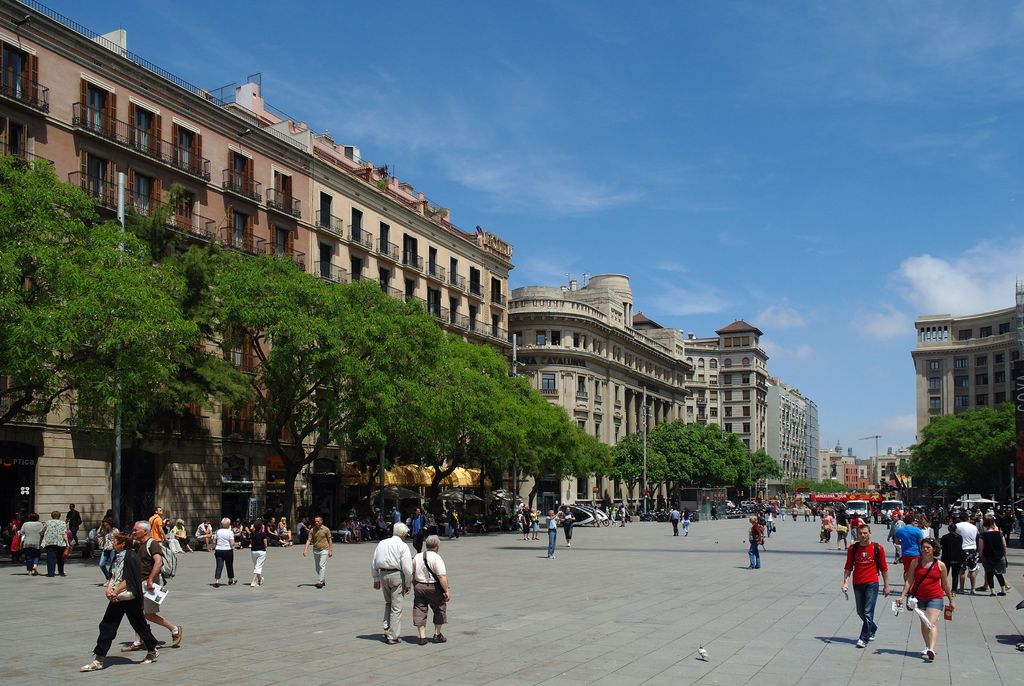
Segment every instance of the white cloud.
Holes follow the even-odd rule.
[[[761,310],[755,317],[755,323],[761,328],[766,330],[773,329],[795,328],[805,326],[806,322],[802,315],[794,308],[783,304],[781,305],[771,305]]]
[[[989,311],[1012,306],[1016,279],[1024,275],[1024,237],[997,244],[984,241],[957,257],[948,259],[925,254],[908,258],[901,263],[896,277],[906,298],[916,309],[919,314],[942,314],[961,315]]]
[[[883,419],[881,425],[883,431],[902,433],[910,432],[912,434],[916,432],[916,415],[906,414],[908,415],[896,415],[887,417]]]
[[[883,304],[878,310],[870,312],[864,312],[854,317],[851,326],[856,331],[863,337],[882,342],[902,337],[911,338],[914,334],[913,317],[889,304]]]
[[[685,285],[681,286],[662,282],[658,287],[657,294],[650,302],[649,311],[662,317],[673,316],[689,316],[693,315],[719,313],[726,309],[730,304],[729,300],[714,287],[693,287]]]
[[[766,337],[762,337],[760,342],[762,347],[768,354],[770,359],[776,362],[789,360],[790,361],[800,361],[810,359],[814,354],[814,348],[809,344],[805,343],[792,346],[784,346]]]

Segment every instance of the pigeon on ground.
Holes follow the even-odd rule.
[[[700,646],[697,651],[700,659],[703,661],[708,661],[708,653],[706,649],[702,646]]]

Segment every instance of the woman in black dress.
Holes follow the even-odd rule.
[[[123,618],[127,616],[131,626],[141,638],[147,650],[143,663],[151,663],[156,661],[158,656],[157,641],[143,615],[143,593],[141,567],[138,556],[131,546],[132,538],[130,534],[118,533],[114,538],[115,561],[112,570],[112,576],[105,589],[108,605],[99,626],[99,634],[92,661],[81,668],[83,672],[96,671],[104,668],[104,660],[114,639]]]

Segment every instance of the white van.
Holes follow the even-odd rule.
[[[845,511],[848,516],[852,516],[856,515],[866,520],[869,512],[867,500],[848,500],[845,505]]]
[[[906,511],[905,509],[903,501],[899,500],[883,500],[881,507],[881,512],[888,518],[890,518],[893,511],[898,509],[901,513]]]

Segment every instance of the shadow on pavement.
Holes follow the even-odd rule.
[[[834,636],[827,637],[823,636],[817,636],[816,639],[827,644],[834,643],[843,643],[853,645],[857,642],[857,639],[848,637]]]
[[[1024,637],[1020,634],[996,634],[994,637],[998,643],[1006,645],[1014,645],[1014,646],[1020,642],[1024,641]]]

